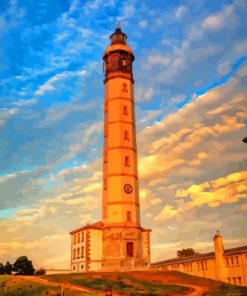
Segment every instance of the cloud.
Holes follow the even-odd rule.
[[[146,88],[142,86],[137,86],[136,88],[135,95],[136,99],[134,100],[137,102],[142,102],[152,100],[154,95],[154,89],[152,88]]]
[[[36,96],[40,96],[49,91],[53,91],[55,89],[54,85],[58,82],[65,79],[69,79],[76,76],[83,77],[88,73],[84,70],[79,70],[77,71],[65,71],[61,73],[57,74],[56,74],[45,82],[43,85],[39,86],[38,90],[36,90],[35,94]]]
[[[155,221],[153,222],[158,222],[158,223],[162,221],[163,223],[166,219],[169,220],[171,218],[178,216],[176,215],[182,210],[180,209],[176,209],[172,206],[168,205],[166,205],[159,214],[155,216],[153,220]]]
[[[176,9],[175,16],[178,20],[179,20],[183,18],[183,17],[186,13],[188,9],[186,6],[180,6]]]
[[[19,107],[30,106],[37,104],[37,99],[35,98],[31,98],[33,99],[21,99],[12,103],[14,105]]]
[[[144,69],[149,69],[154,66],[157,65],[165,65],[165,66],[169,64],[170,60],[168,56],[159,54],[153,54],[148,57],[147,64],[146,62],[143,66]]]
[[[84,7],[84,8],[86,12],[87,13],[88,13],[92,10],[94,10],[98,9],[102,2],[102,0],[95,0],[91,1],[86,2],[85,6]]]
[[[234,162],[246,159],[244,156],[244,147],[240,146],[239,140],[246,126],[244,117],[244,113],[247,112],[245,101],[246,92],[240,85],[240,80],[233,78],[226,84],[215,88],[201,96],[197,96],[177,113],[170,114],[158,123],[154,124],[148,128],[144,128],[138,136],[138,146],[142,148],[142,152],[139,156],[139,170],[141,179],[152,180],[164,177],[169,177],[169,174],[176,169],[177,174],[176,181],[181,172],[184,178],[187,170],[190,177],[194,167],[200,170],[200,166],[206,166],[209,171],[212,164],[219,174],[222,169],[222,163],[221,159],[227,159],[227,162]],[[237,151],[233,155],[231,152],[234,146]],[[226,140],[228,149],[223,147]],[[232,138],[232,143],[229,143],[229,138]],[[145,139],[150,139],[148,144]],[[237,146],[233,144],[236,140]],[[200,174],[197,173],[198,179]],[[203,151],[201,147],[204,147]]]
[[[190,208],[199,207],[205,204],[211,207],[217,207],[224,203],[233,203],[237,202],[241,199],[247,199],[247,171],[242,171],[233,173],[221,178],[203,183],[199,185],[193,185],[186,189],[190,198],[190,202],[188,204]]]
[[[232,5],[230,5],[226,7],[225,8],[222,12],[208,16],[202,23],[202,28],[206,30],[212,31],[216,31],[222,29],[225,25],[230,19],[234,11],[234,9]]]
[[[139,25],[141,28],[145,28],[149,25],[148,24],[147,20],[143,20],[139,21]]]
[[[16,116],[18,114],[19,110],[18,108],[0,108],[0,126],[1,126],[5,125],[8,120],[12,117]]]

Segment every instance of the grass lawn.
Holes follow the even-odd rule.
[[[0,275],[0,295],[17,296],[42,296],[46,295],[57,296],[60,290],[59,287],[54,287],[48,286],[21,279],[23,278],[18,278],[18,276],[12,276]]]
[[[0,275],[0,295],[3,296],[57,296],[61,296],[61,287],[56,287],[48,285],[45,285],[24,279],[21,278],[17,276],[14,276]],[[93,294],[89,294],[84,292],[68,290],[69,289],[65,289],[64,288],[65,296],[90,296]],[[100,296],[103,294],[98,294],[98,296]]]
[[[69,283],[79,285],[100,291],[94,296],[100,296],[104,295],[104,290],[110,285],[114,291],[121,292],[126,295],[133,296],[143,295],[148,296],[181,295],[189,294],[190,288],[180,286],[183,284],[199,286],[208,291],[205,295],[208,296],[240,296],[247,295],[247,287],[235,286],[212,280],[193,276],[179,272],[173,271],[151,272],[145,271],[147,272],[106,273],[93,273],[71,274],[48,275],[40,276],[52,282],[63,283]],[[61,296],[61,288],[34,282],[17,276],[0,276],[0,295],[17,296]],[[93,294],[77,291],[69,290],[69,287],[65,289],[65,296],[88,296]]]
[[[118,273],[120,274],[112,273],[104,273],[98,274],[92,273],[83,274],[72,274],[54,275],[42,276],[49,280],[60,282],[68,282],[73,284],[80,285],[94,289],[102,291],[106,289],[110,285],[114,291],[121,292],[127,295],[135,296],[138,295],[164,295],[164,293],[182,293],[188,291],[189,289],[185,287],[179,286],[175,284],[166,284],[156,283],[151,281],[145,280],[140,280],[133,277],[129,274],[125,273]]]

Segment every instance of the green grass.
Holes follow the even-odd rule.
[[[222,296],[220,295],[229,296],[242,296],[247,295],[247,287],[237,286],[230,285],[226,284],[222,284],[219,288],[214,291],[211,292],[210,296]]]
[[[21,280],[22,279],[12,276],[0,276],[0,295],[17,296],[39,296],[50,295],[57,296],[60,290],[58,287],[55,287],[47,286],[28,281],[23,281],[23,284]]]
[[[247,295],[247,287],[243,287],[231,285],[217,281],[200,277],[190,275],[176,271],[150,272],[146,271],[141,273],[144,275],[143,279],[140,278],[138,272],[119,273],[92,273],[70,274],[54,275],[42,276],[47,279],[58,282],[67,282],[91,288],[102,292],[109,285],[111,285],[114,291],[126,293],[126,295],[135,296],[141,295],[146,296],[158,296],[173,293],[181,294],[185,293],[187,288],[180,286],[176,283],[195,285],[208,288],[209,292],[205,295],[210,296],[240,296]],[[149,273],[151,277],[148,277]]]
[[[110,285],[114,291],[122,292],[128,295],[158,295],[156,296],[163,295],[167,292],[177,292],[177,293],[186,291],[188,288],[176,285],[177,284],[163,284],[157,283],[136,279],[130,275],[126,273],[116,274],[106,273],[98,275],[92,274],[72,274],[56,275],[42,276],[47,279],[60,282],[64,282],[64,281],[94,289],[96,290],[103,291]]]
[[[61,294],[61,287],[56,287],[48,285],[45,285],[24,279],[24,280],[21,278],[17,276],[4,276],[0,275],[0,295],[3,296],[56,296],[60,296]],[[79,291],[75,291],[67,289],[64,289],[65,293],[66,296],[91,296],[92,294],[87,293]],[[102,296],[102,293],[98,293],[100,294],[95,294],[95,296]]]

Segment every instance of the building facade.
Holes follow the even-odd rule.
[[[118,28],[110,37],[111,44],[105,51],[103,55],[105,77],[104,82],[104,139],[103,162],[103,186],[102,209],[102,221],[76,229],[70,232],[71,236],[71,272],[81,272],[97,270],[139,270],[150,266],[150,234],[151,230],[141,227],[140,220],[139,187],[137,164],[136,134],[134,100],[134,82],[132,68],[132,64],[134,60],[134,55],[131,48],[126,45],[127,36],[123,32]]]
[[[203,254],[196,254],[190,257],[176,258],[166,260],[152,263],[152,270],[174,270],[186,273],[197,276],[208,278],[225,282],[231,284],[238,285],[247,286],[247,246],[240,247],[228,249],[224,249],[222,237],[218,231],[214,238],[214,252]]]

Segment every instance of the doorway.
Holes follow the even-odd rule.
[[[133,242],[127,242],[126,248],[127,250],[127,256],[130,257],[134,257]]]

